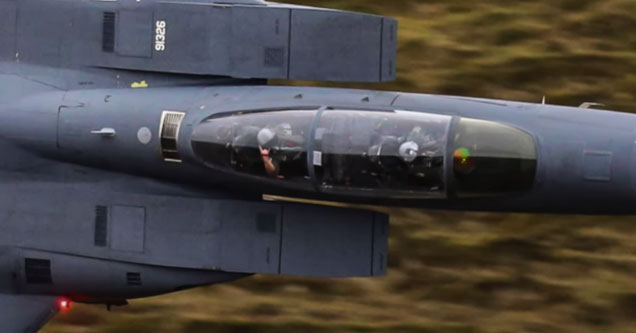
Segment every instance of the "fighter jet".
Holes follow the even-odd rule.
[[[313,204],[317,201],[433,209],[601,214],[634,214],[636,167],[636,116],[626,113],[546,105],[460,97],[361,90],[267,85],[272,79],[348,82],[381,82],[395,79],[397,22],[388,17],[251,0],[0,0],[0,294],[0,332],[35,332],[56,313],[78,302],[118,306],[134,299],[263,274],[320,277],[371,277],[385,274],[387,263],[388,216],[368,209]],[[302,198],[310,201],[263,200],[282,197]]]

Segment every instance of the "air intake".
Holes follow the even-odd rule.
[[[52,284],[52,281],[50,265],[50,260],[39,259],[25,258],[25,272],[26,282],[29,284]]]
[[[102,42],[102,48],[103,52],[113,53],[115,44],[115,32],[116,12],[103,12],[103,19]]]
[[[178,138],[181,122],[185,115],[183,112],[163,111],[161,119],[160,138],[162,155],[165,161],[172,162],[181,162],[181,158],[178,149]]]

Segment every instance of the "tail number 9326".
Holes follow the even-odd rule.
[[[156,21],[155,30],[155,42],[154,46],[155,50],[156,51],[160,52],[165,50],[166,48],[166,22],[162,20],[158,20]]]

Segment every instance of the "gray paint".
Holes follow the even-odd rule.
[[[406,109],[497,121],[523,129],[535,137],[538,149],[538,167],[535,192],[504,198],[415,202],[401,200],[381,199],[386,204],[432,208],[596,213],[629,213],[633,211],[631,182],[633,169],[632,160],[634,145],[633,114],[498,101],[475,100],[441,96],[400,94],[385,92],[289,87],[246,87],[232,87],[133,89],[98,89],[69,92],[63,95],[53,91],[35,95],[8,107],[0,108],[0,114],[10,115],[12,122],[0,124],[5,137],[29,149],[71,162],[198,184],[231,187],[230,183],[252,186],[257,192],[259,185],[248,179],[239,179],[204,168],[193,155],[189,143],[189,136],[194,125],[212,114],[234,111],[302,107],[319,108],[323,106],[376,109]],[[157,131],[162,110],[186,112],[179,140],[184,164],[166,164],[159,156],[156,134],[148,145],[139,144],[137,133],[141,126]],[[117,135],[113,138],[100,137],[89,132],[105,127],[116,129]],[[356,198],[322,196],[318,193],[302,193],[311,198],[357,201]],[[605,165],[593,158],[585,158],[586,153],[612,155]],[[269,193],[288,194],[276,182],[267,185]],[[591,181],[585,178],[604,178],[604,181]]]
[[[17,332],[32,333],[36,332],[50,319],[57,313],[56,297],[46,296],[30,296],[2,294],[0,297],[0,306],[3,310],[0,316],[2,320],[2,328],[4,332]]]
[[[0,49],[0,59],[13,59],[15,56],[15,36],[17,12],[17,7],[16,2],[10,1],[0,1],[0,16],[3,20],[0,20],[0,43],[5,46]]]
[[[151,58],[152,54],[152,46],[154,30],[153,27],[153,13],[150,11],[126,10],[121,10],[117,12],[116,29],[116,37],[115,41],[117,54],[124,57],[130,57]]]
[[[460,97],[361,90],[264,86],[268,78],[378,82],[395,78],[396,22],[391,18],[256,1],[129,2],[25,0],[0,0],[0,223],[0,305],[6,310],[0,318],[1,331],[35,331],[56,309],[54,302],[59,295],[87,303],[125,304],[126,299],[160,294],[206,284],[226,282],[257,273],[322,277],[374,276],[386,274],[388,243],[388,216],[365,210],[261,200],[264,193],[334,201],[438,209],[597,214],[633,214],[636,174],[636,116],[625,113]],[[330,108],[382,111],[404,110],[449,115],[456,121],[461,117],[483,119],[513,126],[529,133],[536,140],[538,168],[533,189],[523,194],[459,199],[453,191],[453,173],[446,173],[449,191],[437,199],[407,200],[370,192],[367,196],[322,193],[317,186],[287,187],[284,182],[215,170],[204,165],[193,153],[190,138],[194,127],[206,118],[230,112],[291,109],[324,110]],[[181,163],[167,163],[161,156],[159,132],[162,111],[185,112],[177,140]],[[116,13],[114,52],[102,51],[102,22],[104,10]],[[46,263],[43,269],[52,283],[27,284],[27,258]],[[167,20],[167,49],[158,53],[153,47],[156,20]],[[105,244],[96,243],[96,206],[106,208]],[[115,136],[102,136],[91,132],[113,128]],[[144,134],[140,143],[140,128],[147,128],[151,135]],[[130,89],[144,82],[148,89]]]
[[[284,209],[285,219],[283,223],[281,267],[279,273],[294,275],[345,277],[353,275],[366,276],[374,276],[377,272],[374,268],[374,262],[385,250],[382,246],[375,248],[374,236],[384,225],[374,223],[374,213],[369,212],[365,213],[342,209],[338,213],[339,221],[337,226],[329,222],[331,218],[325,216],[323,207],[312,207],[292,206]],[[386,237],[380,237],[378,244],[386,243]],[[303,221],[295,224],[294,221]]]
[[[110,247],[114,250],[143,253],[145,249],[146,212],[144,207],[116,205],[111,206],[110,225],[108,230],[111,230]]]
[[[296,204],[233,199],[223,192],[200,193],[184,191],[180,186],[165,184],[163,190],[136,177],[119,175],[77,166],[53,163],[27,156],[18,150],[5,147],[4,151],[25,162],[15,161],[15,165],[2,165],[6,171],[0,179],[5,190],[0,196],[0,217],[4,222],[0,243],[17,247],[159,266],[222,270],[236,272],[282,274],[281,266],[299,275],[312,275],[307,269],[316,264],[326,265],[320,274],[328,276],[359,276],[371,275],[371,237],[355,242],[341,243],[331,239],[331,233],[343,233],[353,229],[368,230],[372,228],[376,214],[332,208],[319,208]],[[316,242],[326,242],[360,252],[359,258],[365,269],[355,269],[348,261],[327,263],[331,258],[319,258],[319,251],[302,243],[282,248],[286,255],[293,257],[299,250],[318,258],[315,262],[305,262],[296,266],[294,262],[278,261],[281,256],[281,239],[289,239],[280,224],[295,234],[314,238]],[[108,247],[94,245],[95,206],[108,206]],[[323,234],[304,229],[304,222],[319,213],[326,230]],[[273,228],[259,226],[258,216],[263,214],[273,214],[276,223]],[[374,242],[387,242],[385,237]],[[74,236],[61,242],[68,235]],[[124,189],[117,184],[126,184]]]
[[[0,19],[8,28],[5,35],[0,37],[9,46],[16,44],[15,50],[6,47],[0,55],[5,60],[16,60],[56,66],[74,67],[78,65],[144,71],[245,78],[375,82],[392,80],[395,76],[395,40],[383,38],[397,25],[394,20],[373,15],[260,2],[227,1],[222,4],[211,2],[165,2],[154,0],[139,2],[56,0],[1,0],[0,5]],[[104,12],[115,14],[114,41],[114,52],[103,51]],[[165,49],[156,48],[157,22],[165,22]],[[17,16],[17,31],[9,26]],[[388,32],[383,33],[384,23]]]
[[[290,43],[291,47],[290,64],[290,78],[309,80],[316,77],[326,76],[336,81],[347,81],[350,73],[357,73],[363,81],[380,81],[382,41],[382,18],[378,17],[357,15],[353,16],[345,12],[337,13],[302,9],[292,11],[290,27],[291,31]],[[372,68],[377,69],[376,71],[367,71]],[[335,40],[332,36],[338,36]]]

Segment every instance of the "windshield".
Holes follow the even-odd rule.
[[[505,193],[527,191],[533,186],[537,166],[535,142],[531,135],[515,128],[494,122],[461,118],[456,130],[454,141],[453,167],[457,192],[459,196],[486,195],[493,195]]]

